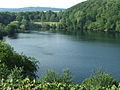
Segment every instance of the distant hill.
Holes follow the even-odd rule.
[[[55,11],[61,11],[66,10],[62,8],[58,8],[44,7],[26,7],[24,8],[0,8],[0,12],[17,12],[30,11],[50,11],[48,10]]]

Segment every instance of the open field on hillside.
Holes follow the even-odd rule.
[[[35,24],[46,24],[53,25],[57,25],[61,22],[32,22]]]

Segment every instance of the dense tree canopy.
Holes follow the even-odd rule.
[[[47,12],[40,11],[42,12],[36,11],[34,12],[15,12],[17,13],[13,12],[15,13],[11,12],[0,12],[0,36],[6,35],[10,34],[8,35],[12,35],[18,32],[23,32],[27,30],[27,31],[30,30],[41,30],[46,29],[50,30],[48,29],[52,28],[52,25],[46,24],[36,24],[33,22],[59,22],[60,18],[62,18],[59,14],[58,12],[46,11]],[[54,25],[53,26],[54,28]]]
[[[120,1],[118,0],[88,0],[84,2],[83,2],[72,7],[66,10],[63,14],[62,20],[61,20],[62,22],[62,26],[61,24],[62,28],[63,28],[68,31],[79,30],[86,30],[103,31],[120,31]]]
[[[84,31],[88,30],[91,31],[99,31],[116,32],[120,32],[120,4],[119,0],[87,0],[87,1],[80,3],[72,7],[60,12],[46,11],[47,12],[41,11],[42,12],[37,11],[33,12],[18,12],[14,13],[10,12],[0,12],[0,36],[10,34],[14,34],[18,32],[23,32],[33,30],[49,30],[53,29],[54,31],[59,30],[71,32]],[[42,23],[44,22],[50,22],[48,23]],[[36,23],[37,22],[39,23]],[[54,22],[56,23],[53,23]]]
[[[1,69],[0,71],[2,74],[1,70],[2,71],[7,74],[8,74],[10,73],[6,71],[8,71],[15,70],[13,69],[17,67],[18,69],[21,68],[23,69],[22,72],[23,77],[27,77],[27,76],[32,79],[36,77],[37,66],[37,62],[36,59],[29,57],[27,57],[27,56],[23,54],[19,54],[14,51],[12,47],[7,44],[6,44],[2,41],[0,41],[0,69]],[[1,77],[1,73],[0,75]]]
[[[83,2],[72,7],[68,9],[63,12],[54,12],[50,11],[44,12],[37,12],[39,11],[33,12],[19,12],[15,13],[9,12],[0,12],[0,40],[3,35],[12,35],[19,32],[23,32],[33,30],[49,30],[53,29],[56,30],[60,30],[69,32],[86,31],[99,31],[116,32],[120,32],[120,1],[118,0],[88,0],[84,2]],[[39,81],[31,81],[29,79],[21,80],[27,77],[33,80],[36,76],[37,67],[37,63],[36,59],[27,56],[23,54],[20,54],[14,51],[12,47],[2,41],[0,41],[0,88],[5,88],[9,89],[6,87],[18,88],[25,89],[29,88],[30,89],[34,88],[43,89],[57,89],[62,89],[60,88],[67,89],[78,89],[82,88],[94,90],[99,89],[103,89],[107,88],[109,89],[114,88],[119,90],[120,86],[117,81],[108,74],[99,72],[95,73],[91,78],[85,79],[81,85],[72,85],[69,83],[72,83],[72,78],[69,71],[65,70],[62,75],[58,75],[56,72],[52,71],[47,71],[41,79],[45,82],[49,82],[52,84],[46,83],[42,83]],[[14,83],[14,79],[18,79],[15,82]],[[62,82],[67,84],[61,84],[61,82]],[[18,85],[18,80],[19,80],[20,83]],[[12,77],[12,82],[11,80]],[[117,86],[112,86],[115,85]]]

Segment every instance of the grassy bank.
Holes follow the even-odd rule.
[[[33,24],[38,24],[42,25],[43,24],[53,25],[57,25],[61,22],[33,22]]]

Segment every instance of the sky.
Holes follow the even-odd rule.
[[[0,0],[0,8],[15,8],[30,7],[48,7],[63,8],[68,8],[78,3],[85,1],[86,0]]]

